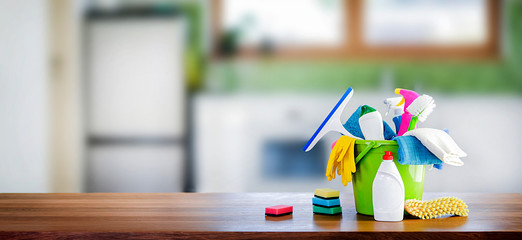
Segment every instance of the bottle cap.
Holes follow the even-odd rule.
[[[363,105],[361,108],[361,112],[360,117],[366,114],[371,112],[375,112],[377,110],[375,109],[374,108],[367,105]]]
[[[393,155],[391,151],[385,151],[385,155],[383,155],[383,160],[393,160]]]

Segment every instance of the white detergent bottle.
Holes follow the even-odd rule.
[[[370,112],[366,113],[359,118],[359,124],[365,140],[385,140],[384,138],[383,127],[383,122],[382,117],[380,113],[376,111],[372,111],[374,112]]]
[[[403,221],[405,191],[403,182],[399,172],[393,161],[393,156],[391,151],[385,151],[385,155],[383,156],[383,160],[377,172],[377,174],[373,182],[372,194],[372,198],[374,214],[374,219],[377,221]]]

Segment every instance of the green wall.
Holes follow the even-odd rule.
[[[383,71],[390,70],[393,77],[394,87],[399,87],[412,89],[421,88],[428,90],[447,92],[501,92],[522,93],[522,77],[507,63],[473,63],[451,62],[411,63],[406,62],[396,63],[368,62],[312,62],[258,61],[249,63],[229,62],[224,61],[211,64],[211,80],[218,81],[219,89],[227,91],[328,91],[351,86],[355,88],[372,90],[381,86]]]

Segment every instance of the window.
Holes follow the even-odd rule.
[[[345,35],[343,27],[344,21],[343,0],[266,0],[262,1],[256,0],[224,0],[222,7],[223,14],[222,17],[223,25],[225,30],[236,29],[240,30],[241,34],[239,41],[240,46],[256,46],[264,43],[262,41],[269,41],[279,47],[308,47],[312,46],[337,47],[343,44]]]
[[[458,45],[465,46],[480,45],[485,43],[487,38],[486,4],[486,0],[430,0],[416,1],[394,0],[366,0],[364,3],[364,42],[371,46],[399,46],[403,45],[426,46],[453,46]]]
[[[359,58],[472,58],[489,59],[494,58],[498,55],[499,14],[500,2],[495,0],[326,0],[218,0],[213,2],[213,24],[214,35],[217,40],[215,44],[216,55],[223,55],[224,50],[233,50],[228,52],[242,57],[255,56],[266,53],[282,58],[320,58],[324,57]]]

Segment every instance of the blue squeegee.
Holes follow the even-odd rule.
[[[335,131],[347,136],[357,139],[362,139],[354,136],[347,131],[343,126],[340,119],[342,113],[347,103],[353,95],[353,90],[350,86],[331,111],[326,118],[321,124],[307,143],[303,148],[304,151],[307,152],[312,149],[321,138],[327,133],[331,131]]]

